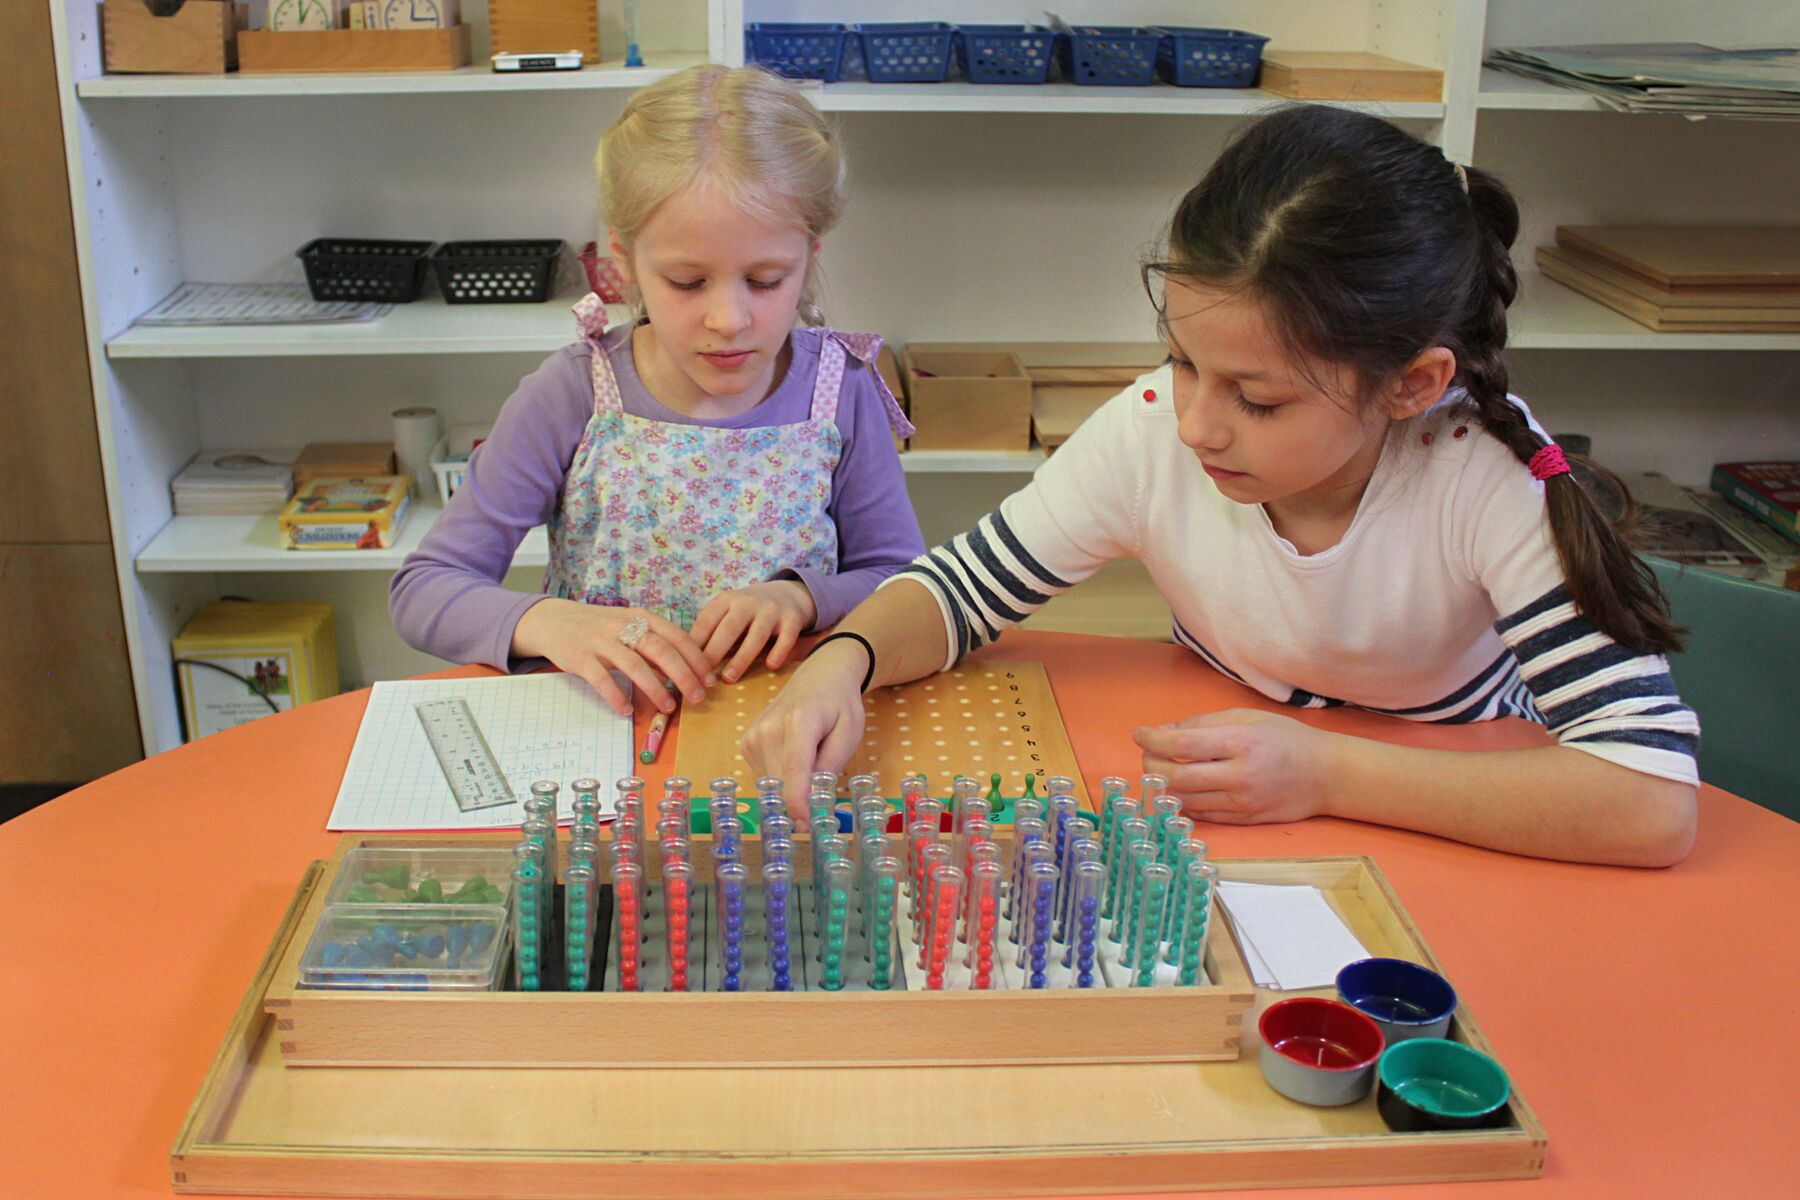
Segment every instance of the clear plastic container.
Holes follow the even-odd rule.
[[[363,990],[496,991],[505,964],[509,930],[507,909],[498,905],[356,904],[328,905],[301,960],[299,974],[302,987]]]
[[[511,845],[440,847],[364,847],[348,852],[327,896],[327,904],[487,904],[503,906],[510,904],[512,860]]]

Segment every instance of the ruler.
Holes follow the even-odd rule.
[[[466,701],[462,697],[424,702],[414,705],[416,713],[460,810],[466,812],[513,803],[513,793]]]

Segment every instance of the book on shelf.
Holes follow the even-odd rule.
[[[1800,117],[1800,49],[1785,47],[1723,49],[1699,43],[1668,42],[1570,45],[1500,48],[1486,59],[1489,66],[1592,95],[1602,104],[1615,110],[1771,119]]]
[[[1716,464],[1711,479],[1713,489],[1789,539],[1800,543],[1800,461],[1767,461]]]
[[[1765,581],[1774,568],[1757,549],[1710,513],[1691,493],[1659,473],[1624,473],[1619,476],[1639,508],[1634,548],[1641,552],[1684,565],[1699,566],[1741,578]]]
[[[293,465],[295,454],[289,450],[202,450],[170,481],[175,516],[238,515],[258,515],[279,513],[294,491]]]

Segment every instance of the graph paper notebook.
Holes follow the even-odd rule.
[[[570,820],[571,781],[589,775],[605,783],[601,796],[603,816],[612,814],[612,781],[633,772],[632,722],[613,713],[583,679],[564,673],[512,677],[376,682],[327,827],[336,831],[489,829],[516,826],[524,819],[521,799],[529,795],[532,782],[552,779],[561,784],[558,803],[561,819]],[[512,788],[515,803],[462,813],[414,709],[419,702],[463,698]],[[614,674],[629,695],[629,681]]]

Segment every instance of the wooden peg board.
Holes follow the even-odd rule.
[[[842,775],[874,774],[890,796],[897,795],[901,777],[923,771],[932,795],[946,794],[950,779],[959,773],[987,780],[992,772],[1001,773],[1003,795],[1018,796],[1026,773],[1036,775],[1035,792],[1042,797],[1047,777],[1062,774],[1074,779],[1077,798],[1091,809],[1079,768],[1043,664],[1033,661],[981,660],[906,685],[877,690],[864,698],[866,726],[863,741]],[[792,663],[778,672],[758,671],[735,684],[715,688],[705,703],[682,707],[674,770],[701,788],[712,778],[732,775],[747,792],[756,781],[739,748],[746,729],[774,699],[797,665]]]

